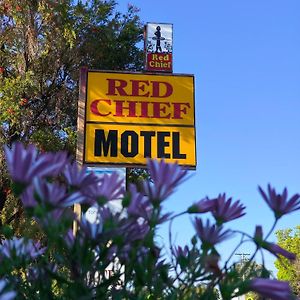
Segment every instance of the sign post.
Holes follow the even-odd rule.
[[[77,129],[77,137],[76,160],[77,162],[81,167],[83,163],[83,141],[84,143],[83,134],[84,126],[85,104],[86,95],[87,79],[88,69],[86,66],[80,68],[79,81],[79,95],[78,106]],[[81,208],[80,204],[75,204],[74,207],[74,212],[80,219],[81,215]],[[78,224],[75,220],[73,223],[73,232],[75,235],[78,229]]]

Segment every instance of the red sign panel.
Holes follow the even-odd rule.
[[[170,53],[147,53],[147,70],[152,71],[161,71],[172,72],[172,54]]]

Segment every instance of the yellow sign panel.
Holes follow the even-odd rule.
[[[87,111],[86,120],[98,122],[127,123],[173,125],[194,125],[194,84],[192,76],[171,76],[135,74],[88,72],[88,78],[87,101]]]
[[[195,139],[195,135],[194,128],[186,127],[174,127],[141,125],[141,126],[132,125],[102,124],[86,124],[85,163],[122,164],[132,164],[137,165],[144,164],[147,158],[163,158],[168,162],[174,162],[176,161],[182,165],[193,166],[195,162],[195,149],[191,141]]]
[[[86,101],[85,105],[84,164],[127,165],[144,166],[148,157],[153,158],[164,159],[168,162],[177,162],[182,165],[194,168],[196,164],[194,106],[194,78],[190,75],[165,75],[130,73],[108,73],[89,71],[87,75]]]

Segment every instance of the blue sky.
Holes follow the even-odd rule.
[[[267,232],[273,221],[272,213],[259,195],[257,189],[258,184],[265,187],[269,182],[281,191],[286,185],[291,195],[300,191],[300,58],[300,0],[281,1],[277,0],[235,0],[205,1],[188,0],[177,2],[169,0],[159,1],[134,0],[130,3],[140,8],[140,15],[143,22],[173,23],[174,73],[186,73],[195,75],[196,93],[197,170],[192,172],[192,177],[179,188],[175,195],[165,202],[166,209],[178,212],[182,211],[192,203],[206,196],[213,197],[224,191],[235,199],[239,199],[247,206],[247,215],[242,219],[229,223],[227,227],[244,230],[252,235],[256,224],[262,224]],[[189,241],[194,231],[189,218],[181,218],[173,227],[177,242],[182,244]],[[300,224],[299,217],[300,213],[296,212],[281,219],[276,229],[293,227]],[[234,240],[226,243],[221,250],[226,256],[234,244]],[[267,256],[267,265],[274,270],[271,256]],[[240,252],[249,252],[249,246],[241,247]],[[127,2],[121,1],[119,8],[126,8]],[[166,238],[166,229],[162,229],[162,237]],[[270,241],[275,241],[274,234]]]

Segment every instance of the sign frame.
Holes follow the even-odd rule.
[[[197,163],[196,131],[195,116],[195,79],[193,74],[189,74],[158,72],[155,73],[151,72],[133,72],[125,71],[103,70],[90,70],[86,67],[80,68],[79,85],[78,117],[77,123],[78,128],[77,147],[76,158],[78,162],[83,164],[89,167],[118,167],[143,168],[147,168],[146,163],[123,163],[91,162],[86,160],[86,153],[87,109],[86,110],[88,99],[87,93],[88,85],[88,73],[97,72],[95,73],[115,74],[142,75],[176,77],[191,77],[193,84],[193,125],[176,125],[173,127],[188,127],[193,128],[194,136],[194,164],[182,164],[178,160],[178,164],[188,169],[192,170],[196,169]],[[138,126],[144,124],[134,124]],[[164,126],[169,126],[168,124]],[[169,125],[172,127],[174,125]]]

